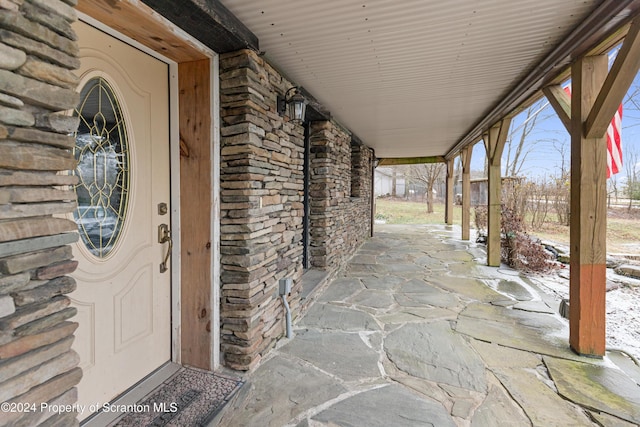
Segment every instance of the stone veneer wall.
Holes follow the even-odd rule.
[[[371,203],[372,191],[371,182],[373,170],[373,152],[370,148],[352,142],[351,136],[333,121],[312,122],[310,129],[311,175],[310,195],[311,203],[310,209],[311,235],[310,249],[312,266],[323,269],[336,269],[341,267],[371,233]]]
[[[278,293],[279,278],[290,277],[295,281],[289,301],[294,315],[299,311],[300,278],[302,274],[302,244],[304,128],[280,117],[276,111],[276,96],[283,93],[293,85],[286,81],[255,52],[245,50],[220,56],[221,111],[221,255],[222,273],[221,330],[222,350],[226,365],[239,370],[250,370],[284,332],[284,308]]]
[[[77,400],[77,385],[82,375],[77,354],[70,349],[78,323],[68,321],[77,312],[66,295],[75,289],[75,281],[67,275],[76,269],[77,262],[72,260],[71,244],[78,239],[75,222],[58,217],[75,209],[75,193],[69,186],[75,183],[75,177],[56,173],[74,169],[75,161],[71,151],[75,139],[68,135],[77,129],[77,120],[60,112],[75,107],[78,101],[76,91],[77,79],[73,72],[79,65],[76,37],[70,25],[76,19],[75,0],[0,0],[0,402],[31,404],[28,411],[16,405],[0,410],[0,425],[77,425],[76,412],[57,414],[41,409],[41,403],[71,404]]]

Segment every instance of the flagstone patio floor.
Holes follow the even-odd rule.
[[[377,225],[375,236],[365,242],[338,277],[317,293],[307,312],[294,322],[295,338],[283,340],[244,380],[248,383],[210,425],[237,426],[510,426],[630,426],[640,424],[640,369],[625,353],[609,352],[603,360],[578,356],[568,348],[568,322],[557,314],[560,301],[540,291],[535,284],[511,269],[486,267],[484,249],[470,242],[460,241],[460,228],[434,225],[416,226]]]

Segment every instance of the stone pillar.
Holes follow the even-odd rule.
[[[220,56],[221,115],[221,269],[221,339],[225,365],[235,369],[250,370],[284,333],[284,308],[278,293],[278,281],[282,278],[292,278],[294,283],[289,302],[295,318],[299,310],[302,268],[302,245],[304,128],[277,114],[276,98],[292,86],[256,52],[244,50]]]
[[[310,151],[311,183],[310,187],[311,213],[311,261],[313,267],[334,271],[340,268],[371,233],[371,199],[373,195],[372,180],[373,166],[373,151],[364,145],[352,143],[350,134],[333,121],[316,121],[310,125]]]
[[[75,411],[59,414],[41,410],[41,403],[71,404],[77,401],[76,385],[82,377],[78,355],[70,349],[78,323],[69,321],[76,313],[67,294],[75,289],[76,283],[69,275],[76,267],[70,244],[78,240],[76,222],[63,218],[76,208],[75,193],[71,186],[77,182],[76,177],[58,172],[67,172],[76,168],[72,149],[76,142],[71,134],[77,129],[78,119],[64,114],[65,110],[74,108],[79,100],[75,89],[79,80],[72,72],[79,67],[78,49],[71,25],[77,18],[72,1],[32,2],[13,0],[0,1],[0,345],[0,401],[34,405],[35,411],[0,412],[0,425],[77,425]]]

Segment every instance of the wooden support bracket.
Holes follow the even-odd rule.
[[[640,19],[636,19],[632,24],[625,38],[622,46],[591,109],[584,125],[584,133],[586,138],[598,138],[604,136],[613,117],[640,68]]]
[[[567,92],[559,84],[543,88],[543,92],[568,132],[571,133],[571,98]]]

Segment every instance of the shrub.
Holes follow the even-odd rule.
[[[513,210],[503,206],[501,218],[501,260],[511,267],[519,270],[531,272],[541,272],[548,271],[556,267],[552,254],[546,251],[542,244],[538,241],[534,239],[525,232],[522,218]]]
[[[522,219],[514,210],[503,205],[501,213],[501,258],[503,262],[513,268],[524,271],[531,272],[542,272],[551,270],[557,267],[553,255],[546,251],[542,244],[534,239],[525,232],[524,224]],[[488,214],[486,206],[479,206],[475,208],[475,224],[479,235],[478,242],[484,241],[483,237],[487,237],[487,218]]]
[[[486,205],[483,205],[475,207],[474,222],[479,236],[484,236],[485,238],[487,234],[487,230],[488,224],[487,226],[488,216],[488,210]]]

